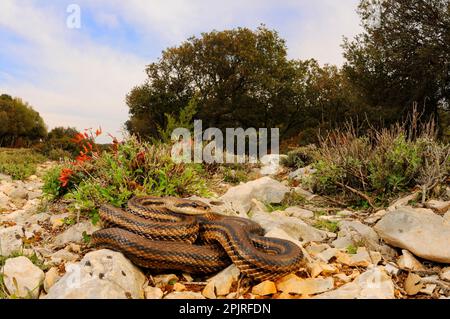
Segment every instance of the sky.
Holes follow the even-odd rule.
[[[242,27],[257,28],[261,23],[277,31],[286,41],[289,58],[302,59],[316,58],[320,63],[342,65],[343,61],[341,44],[344,36],[351,38],[361,31],[359,19],[356,13],[358,0],[137,0],[57,0],[0,0],[0,92],[19,97],[33,106],[42,116],[50,129],[56,126],[73,126],[80,130],[102,127],[103,131],[119,137],[129,115],[125,101],[126,94],[135,86],[145,82],[145,66],[157,60],[165,48],[177,45],[189,37],[204,32]]]

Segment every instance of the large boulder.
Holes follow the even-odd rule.
[[[125,299],[129,298],[138,299],[145,297],[143,289],[146,279],[142,272],[120,253],[105,249],[88,253],[84,257],[78,264],[72,264],[66,267],[67,273],[49,289],[46,299]]]
[[[373,227],[380,237],[389,244],[393,246],[406,249],[417,256],[433,261],[445,263],[450,263],[450,224],[442,217],[427,209],[423,209],[401,208],[386,215]]]
[[[44,272],[36,266],[26,257],[22,256],[19,257],[7,259],[5,264],[2,270],[3,274],[5,287],[7,288],[9,294],[18,297],[23,298],[27,297],[36,298],[39,296],[40,286],[44,279]]]
[[[250,209],[252,204],[252,199],[256,199],[264,203],[280,203],[283,199],[286,193],[290,191],[288,187],[277,181],[269,177],[262,177],[262,178],[252,181],[230,188],[221,198],[221,200],[230,203],[234,210],[238,212],[241,215],[246,215]]]

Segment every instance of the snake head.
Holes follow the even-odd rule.
[[[192,215],[197,215],[206,214],[211,212],[209,205],[208,205],[203,202],[196,200],[195,200],[176,199],[168,205],[167,205],[170,210],[174,212]]]

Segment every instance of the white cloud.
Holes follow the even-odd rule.
[[[43,116],[49,126],[66,125],[75,126],[80,129],[102,125],[105,131],[117,134],[128,117],[128,111],[124,99],[132,87],[143,82],[145,78],[144,67],[152,61],[143,57],[148,52],[132,52],[131,48],[113,48],[95,41],[89,36],[87,28],[67,29],[65,22],[66,11],[59,6],[38,6],[37,1],[26,0],[19,2],[12,0],[0,0],[0,28],[19,36],[23,41],[2,44],[1,48],[20,61],[26,74],[6,70],[1,72],[0,91],[21,97],[35,107]],[[273,22],[267,26],[280,30],[280,35],[287,39],[290,57],[297,58],[316,57],[322,63],[342,63],[340,46],[343,35],[351,36],[358,31],[358,19],[354,11],[358,0],[345,0],[297,1],[233,0],[224,2],[201,0],[186,1],[182,0],[128,0],[101,0],[95,1],[79,0],[82,21],[85,10],[91,11],[96,22],[109,29],[120,28],[122,21],[133,27],[142,38],[141,43],[154,43],[155,38],[165,45],[174,45],[199,32],[243,26],[254,28],[267,19]],[[294,14],[285,21],[283,16],[276,16],[276,12],[280,7]],[[298,11],[300,18],[294,18]]]

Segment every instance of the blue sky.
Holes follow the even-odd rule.
[[[145,76],[144,69],[147,64],[156,61],[165,48],[176,45],[191,36],[214,29],[221,30],[240,26],[254,28],[263,23],[268,27],[277,30],[282,38],[286,39],[289,57],[302,59],[315,58],[322,64],[328,63],[341,65],[343,61],[341,46],[343,36],[352,37],[361,31],[356,9],[359,0],[232,0],[228,1],[204,0],[61,0],[0,0],[0,92],[23,98],[39,111],[50,128],[57,126],[74,126],[80,129],[102,126],[105,131],[118,135],[128,117],[125,96],[134,86],[143,83]],[[66,11],[70,4],[76,4],[80,9],[80,29],[68,28],[66,23],[70,13]]]

